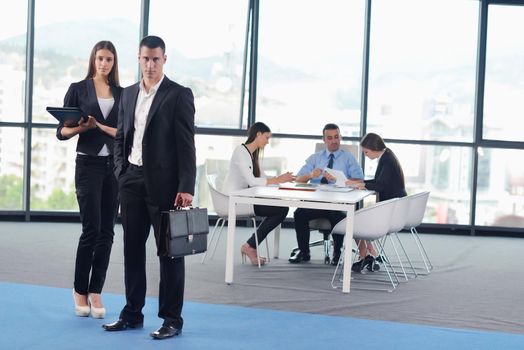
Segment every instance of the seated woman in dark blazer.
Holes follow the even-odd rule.
[[[405,188],[405,182],[402,168],[397,158],[391,149],[387,148],[382,138],[378,135],[374,133],[368,133],[361,141],[360,145],[365,156],[372,160],[379,159],[374,179],[368,180],[347,180],[346,184],[356,188],[376,191],[378,196],[378,201],[382,201],[394,198],[403,197],[407,195]],[[352,270],[360,272],[364,267],[371,271],[379,270],[379,266],[375,261],[377,254],[372,244],[368,241],[362,241],[358,242],[360,259],[352,265]]]

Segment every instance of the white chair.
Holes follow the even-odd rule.
[[[400,245],[405,256],[407,261],[411,267],[414,276],[417,277],[417,273],[399,237],[398,238],[398,233],[405,227],[409,213],[409,209],[411,201],[408,197],[402,197],[397,200],[391,219],[389,231],[387,235],[394,236]],[[389,240],[394,250],[396,256],[398,260],[400,268],[404,277],[407,282],[408,278],[404,266],[397,249],[394,238]],[[385,246],[385,240],[383,244]]]
[[[201,263],[204,263],[208,253],[212,246],[213,241],[215,238],[215,243],[212,249],[211,259],[214,255],[224,226],[228,219],[229,196],[217,190],[216,185],[217,175],[213,174],[214,175],[207,175],[207,180],[209,187],[212,201],[215,211],[217,214],[218,218],[216,223],[209,238],[208,249],[202,258]],[[237,219],[242,218],[251,220],[253,224],[254,230],[257,253],[257,255],[259,246],[258,241],[256,220],[256,216],[251,206],[239,206],[237,208]],[[267,261],[269,261],[269,247],[266,239]],[[260,259],[257,259],[259,268],[260,268]]]
[[[405,229],[409,229],[418,249],[424,265],[425,270],[429,274],[433,267],[426,250],[421,240],[416,227],[420,225],[424,217],[430,192],[428,191],[423,192],[412,195],[406,197],[409,201],[409,206],[408,213],[404,227]]]
[[[390,230],[391,224],[391,220],[398,198],[383,201],[359,210],[354,214],[354,229],[353,238],[356,240],[367,240],[376,243],[379,247],[380,254],[385,256],[384,266],[388,277],[393,289],[386,289],[390,291],[394,290],[399,283],[395,274],[390,273],[390,266],[389,259],[384,251],[383,246],[380,240],[386,237]],[[347,219],[343,219],[332,230],[331,234],[345,234],[346,224]],[[343,259],[340,259],[331,282],[333,288],[336,288],[334,281],[335,281],[339,267]],[[345,244],[351,246],[352,242],[346,242]],[[350,264],[344,268],[352,268]]]

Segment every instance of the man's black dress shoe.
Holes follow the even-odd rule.
[[[340,253],[338,254],[334,254],[332,259],[331,261],[331,265],[333,266],[337,266],[340,258]]]
[[[367,270],[371,272],[380,270],[380,266],[377,262],[376,264],[376,259],[372,256],[371,255],[367,255],[364,260],[363,263],[363,267],[364,265],[367,269]]]
[[[364,267],[364,259],[362,259],[358,261],[353,263],[351,268],[353,272],[361,272]]]
[[[103,324],[102,327],[107,331],[121,331],[129,329],[132,329],[143,328],[143,322],[133,323],[126,321],[122,319],[120,319],[115,322],[107,324]]]
[[[297,263],[310,261],[311,258],[309,253],[305,254],[301,252],[299,252],[287,260],[291,263]]]
[[[157,339],[164,339],[180,335],[182,331],[182,330],[170,325],[166,326],[167,325],[162,325],[159,329],[149,334],[154,338]]]

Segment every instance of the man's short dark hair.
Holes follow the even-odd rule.
[[[156,36],[145,36],[141,41],[139,47],[140,48],[144,46],[148,48],[153,49],[160,47],[165,55],[165,43],[160,37]]]
[[[333,123],[329,123],[325,125],[322,132],[323,136],[325,134],[323,133],[327,130],[339,130],[339,129],[338,125],[337,125]]]

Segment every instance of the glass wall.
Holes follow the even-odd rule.
[[[249,0],[228,0],[224,1],[208,0],[183,1],[179,0],[151,0],[149,33],[163,38],[166,43],[167,59],[165,70],[167,76],[181,84],[191,88],[195,97],[196,125],[200,127],[231,128],[237,129],[241,127],[240,115],[243,62]]]
[[[478,180],[476,207],[476,224],[480,226],[500,226],[507,227],[524,228],[524,161],[524,150],[512,150],[481,148],[479,150],[479,161]]]
[[[205,174],[218,174],[221,187],[234,148],[244,141],[249,115],[268,124],[274,134],[260,162],[269,176],[288,171],[297,172],[320,141],[322,126],[330,121],[339,124],[346,143],[354,144],[366,131],[381,134],[400,159],[405,172],[408,193],[431,190],[424,222],[448,226],[459,225],[520,230],[524,225],[524,171],[519,163],[524,151],[521,81],[524,44],[518,34],[524,20],[524,1],[511,0],[512,6],[497,0],[331,0],[325,3],[296,0],[193,0],[128,0],[77,2],[62,0],[38,0],[11,3],[8,11],[0,12],[0,215],[19,211],[28,218],[32,211],[78,211],[74,189],[75,139],[60,142],[55,136],[56,121],[45,112],[45,106],[61,106],[70,83],[84,79],[91,47],[100,40],[112,40],[118,50],[121,85],[126,86],[137,81],[139,32],[162,36],[167,44],[166,76],[194,90],[197,132],[206,132],[196,136],[198,176],[194,204],[212,209]],[[365,175],[372,178],[377,163],[365,160]],[[256,83],[256,101],[250,101],[249,83]],[[254,80],[245,82],[245,99],[241,98],[244,73]],[[34,11],[34,22],[27,21],[28,13]],[[26,208],[23,195],[32,194]],[[30,157],[30,172],[23,162]],[[487,33],[478,31],[487,23]],[[477,64],[485,61],[485,70]]]
[[[214,208],[212,204],[207,181],[207,175],[216,175],[216,186],[220,192],[223,188],[223,183],[229,168],[229,161],[234,149],[243,142],[245,141],[245,138],[228,136],[210,135],[197,135],[195,139],[197,156],[197,179],[195,189],[194,206],[207,207],[210,213],[214,212]]]
[[[370,64],[368,112],[368,129],[388,138],[443,141],[450,140],[471,142],[473,137],[478,19],[478,2],[466,0],[438,0],[430,1],[408,0],[393,1],[387,0],[374,0],[372,7],[370,51]]]
[[[88,69],[88,62],[92,47],[100,40],[111,40],[117,49],[120,82],[123,87],[136,82],[138,42],[140,15],[140,0],[133,0],[74,2],[63,0],[37,0],[35,4],[35,38],[33,102],[33,121],[55,124],[55,120],[45,110],[46,106],[62,106],[64,97],[70,84],[84,79]],[[54,129],[33,129],[32,136],[31,199],[31,208],[37,210],[78,210],[74,189],[74,173],[76,137],[66,141],[60,141],[56,138]]]
[[[330,122],[337,123],[345,136],[359,136],[361,113],[361,93],[362,59],[364,24],[364,1],[356,0],[337,0],[326,2],[291,0],[285,1],[269,0],[261,2],[260,13],[256,113],[256,118],[267,123],[274,132],[296,134],[319,135],[325,124]]]
[[[21,122],[24,118],[24,113],[26,66],[26,34],[27,12],[27,2],[14,2],[9,4],[9,11],[0,11],[0,121],[13,122]]]
[[[524,119],[524,107],[522,103],[524,99],[524,39],[520,34],[524,29],[524,7],[504,6],[489,6],[489,22],[487,39],[486,72],[484,101],[483,138],[488,139],[500,139],[518,141],[523,141]]]
[[[64,96],[70,84],[84,79],[87,73],[89,56],[92,48],[99,40],[111,40],[115,46],[118,54],[120,79],[121,85],[126,86],[136,81],[138,44],[140,13],[140,0],[122,0],[110,1],[100,0],[73,2],[66,0],[36,0],[35,9],[34,81],[33,102],[33,121],[55,123],[54,119],[45,111],[45,106],[62,106]]]
[[[21,210],[23,202],[23,175],[24,139],[24,129],[15,127],[0,127],[0,210]]]
[[[32,134],[31,157],[31,197],[30,201],[31,209],[38,210],[78,210],[76,199],[74,183],[75,175],[75,171],[76,141],[78,136],[66,141],[59,141],[55,135],[55,129],[34,128]]]
[[[235,148],[245,142],[246,137],[221,136],[205,135],[197,135],[196,139],[197,159],[197,192],[195,196],[198,201],[198,205],[203,206],[210,204],[210,200],[206,182],[206,175],[217,175],[217,186],[220,191],[223,185],[224,180],[228,171],[230,158]],[[302,140],[278,138],[272,137],[260,157],[260,163],[261,167],[268,176],[276,176],[288,171],[295,173],[298,172],[308,156],[314,152],[316,141],[301,139]],[[290,151],[293,151],[294,156],[290,158]]]
[[[431,146],[425,145],[401,144],[395,143],[386,145],[396,154],[403,169],[408,195],[430,190],[430,195],[424,221],[428,223],[447,224],[457,224],[468,225],[470,221],[471,189],[472,181],[472,152],[470,147]],[[366,159],[365,168],[365,178],[372,178],[379,160]]]
[[[0,122],[24,122],[24,115],[26,70],[26,34],[27,12],[27,2],[14,2],[9,4],[9,11],[0,11]],[[21,210],[23,201],[23,173],[24,141],[24,129],[17,127],[11,127],[7,124],[0,126],[0,210]]]

